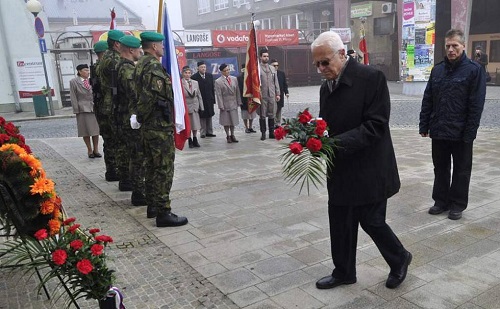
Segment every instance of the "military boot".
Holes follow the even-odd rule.
[[[193,148],[194,147],[193,140],[194,139],[190,138],[188,140],[188,144],[189,148]]]
[[[130,180],[131,179],[123,179],[119,180],[119,191],[131,191],[133,190],[133,186]]]
[[[147,218],[155,218],[158,214],[158,209],[155,207],[148,205],[147,208]]]
[[[105,172],[105,180],[110,182],[115,181],[119,181],[120,179],[118,175],[114,169],[110,169]]]
[[[147,205],[147,202],[145,197],[143,193],[139,191],[133,191],[131,197],[131,202],[133,206],[140,206]]]
[[[200,145],[197,139],[197,137],[193,137],[193,146],[196,147],[200,147]]]
[[[264,140],[266,139],[266,123],[265,119],[259,119],[259,122],[261,134],[261,138],[259,139]]]
[[[178,216],[174,214],[169,210],[163,210],[162,208],[162,210],[158,212],[158,214],[156,218],[156,226],[158,227],[162,227],[181,226],[187,224],[188,222],[187,218],[185,217]]]
[[[270,139],[274,139],[275,138],[274,131],[274,119],[269,118],[268,121],[269,133],[269,137]]]

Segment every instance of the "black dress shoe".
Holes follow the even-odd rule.
[[[316,287],[319,289],[329,289],[334,288],[341,285],[345,285],[352,284],[356,283],[356,279],[350,280],[343,280],[336,278],[331,275],[322,278],[316,282]]]
[[[462,215],[462,211],[454,210],[450,210],[449,215],[448,213],[448,218],[451,220],[457,220],[461,219]]]
[[[147,208],[147,218],[155,218],[158,214],[158,209],[154,207],[148,205]]]
[[[205,138],[206,136],[207,135],[202,135],[204,134],[200,135],[200,138]]]
[[[186,217],[180,217],[174,214],[170,211],[163,211],[159,212],[156,218],[156,226],[159,227],[163,227],[180,226],[184,225],[188,223],[188,221]]]
[[[206,134],[206,137],[216,137],[216,135],[214,134]]]
[[[95,158],[101,158],[102,156],[99,152],[95,152],[93,153]]]
[[[443,213],[443,212],[448,210],[447,208],[436,205],[435,205],[431,207],[428,212],[430,214],[435,215]]]
[[[401,268],[396,272],[392,272],[390,273],[386,282],[386,287],[392,289],[396,288],[405,280],[407,273],[408,267],[410,264],[412,260],[412,255],[411,253],[407,251],[405,260]]]

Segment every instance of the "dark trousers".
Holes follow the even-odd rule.
[[[400,268],[405,261],[406,253],[405,249],[397,237],[385,221],[386,217],[386,212],[387,200],[376,203],[358,206],[340,205],[329,205],[329,218],[332,259],[335,267],[332,274],[335,278],[343,280],[352,280],[356,279],[356,254],[358,231],[358,223],[362,227],[365,232],[370,236],[381,253],[391,270],[396,270]]]
[[[472,167],[473,143],[467,143],[460,141],[452,141],[438,140],[432,139],[432,156],[434,167],[435,178],[434,183],[432,197],[436,205],[446,209],[450,209],[460,211],[467,209],[469,188]],[[453,160],[453,172],[451,175],[452,158]]]

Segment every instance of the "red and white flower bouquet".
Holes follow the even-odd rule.
[[[282,172],[286,180],[294,185],[300,183],[299,195],[305,185],[309,194],[310,183],[317,188],[326,178],[326,172],[328,168],[333,168],[334,151],[336,147],[335,140],[328,136],[328,125],[322,118],[313,118],[308,109],[306,109],[298,114],[296,118],[284,119],[283,124],[274,130],[275,140],[281,140],[288,137],[292,139],[288,145],[284,146],[285,152],[280,156],[280,160],[283,166]]]

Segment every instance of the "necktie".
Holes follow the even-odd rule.
[[[335,85],[335,81],[333,80],[328,80],[327,83],[330,93],[333,91]]]
[[[90,90],[90,85],[88,79],[84,79],[83,82],[84,87],[88,90]]]
[[[192,85],[191,80],[188,80],[189,90],[192,91]]]
[[[226,78],[229,85],[230,87],[231,85],[231,80],[229,76],[227,77]]]
[[[202,75],[202,78],[205,79],[205,75]]]

